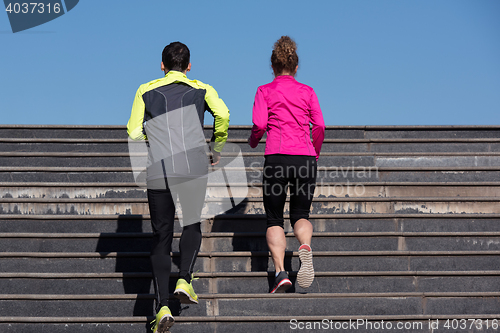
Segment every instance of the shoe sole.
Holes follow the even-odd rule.
[[[198,304],[198,301],[193,298],[189,293],[182,289],[176,289],[174,292],[174,297],[175,297],[180,300],[181,303],[184,304]]]
[[[288,279],[283,279],[274,290],[269,293],[283,293],[291,287],[292,285],[291,281]]]
[[[166,315],[162,317],[158,325],[156,333],[168,333],[170,328],[173,326],[174,322],[175,321],[173,317],[168,315]]]
[[[301,265],[297,275],[297,282],[301,288],[308,288],[312,283],[314,279],[314,272],[312,256],[312,251],[308,251],[307,249],[300,249],[299,252],[299,257]]]

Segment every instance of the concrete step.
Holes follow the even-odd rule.
[[[398,197],[343,198],[331,197],[316,197],[313,201],[310,214],[334,214],[338,213],[371,214],[389,214],[393,213],[406,214],[426,214],[430,213],[443,214],[472,214],[479,212],[486,214],[500,214],[500,197],[422,197],[418,198]],[[1,198],[0,203],[0,214],[69,215],[106,215],[135,214],[140,215],[149,214],[147,198],[99,198],[95,199],[79,198]],[[231,214],[264,214],[265,210],[262,198],[235,198],[239,204],[230,209]],[[228,198],[207,198],[202,213],[202,218],[210,218],[228,210]],[[285,212],[289,212],[289,199],[285,204]],[[182,210],[178,209],[177,214],[182,216]]]
[[[462,152],[479,153],[500,152],[500,139],[496,138],[476,139],[478,138],[464,139],[426,139],[416,138],[414,139],[325,139],[322,148],[322,153],[336,153],[343,152],[351,154],[356,153],[364,154],[369,153],[406,153],[410,154],[419,153],[458,153]],[[0,138],[0,152],[6,153],[10,152],[27,153],[45,152],[50,153],[94,153],[98,152],[115,153],[129,153],[129,141],[125,139],[62,139],[50,138],[40,139],[28,138],[20,139]],[[231,147],[227,146],[224,152],[229,152],[239,150],[246,153],[253,152],[264,152],[266,140],[262,140],[256,148],[252,148],[248,145],[247,140],[229,137],[227,142],[236,145]]]
[[[312,214],[309,218],[316,232],[496,232],[500,231],[500,226],[498,222],[500,214],[360,214]],[[22,233],[27,231],[45,233],[53,232],[58,233],[74,233],[78,232],[97,233],[132,232],[138,233],[151,232],[150,215],[120,215],[116,216],[104,215],[31,215],[11,214],[13,215],[2,215],[2,223],[0,223],[0,232],[7,233],[11,232]],[[212,220],[202,221],[202,232],[262,232],[266,230],[266,219],[264,215],[218,215]],[[285,215],[285,231],[292,232],[287,215]],[[174,223],[174,232],[178,233],[182,231],[178,223]]]
[[[496,314],[500,305],[500,292],[482,293],[441,293],[408,293],[327,294],[199,294],[199,304],[183,308],[181,316],[236,316],[240,317],[279,316],[289,316],[291,312],[296,316],[328,316],[333,313],[344,316],[369,315],[419,315],[423,314],[446,315],[461,313],[471,315]],[[76,313],[80,317],[98,317],[105,311],[110,317],[145,316],[152,315],[153,294],[123,295],[7,295],[0,295],[0,310],[5,317],[15,317],[23,310],[41,317],[51,317],[55,315],[62,317],[73,317]],[[23,300],[22,304],[23,308],[19,307],[19,300]]]
[[[329,167],[319,168],[317,176],[317,184],[334,182],[343,183],[368,183],[395,182],[399,183],[406,182],[451,183],[494,182],[500,179],[500,167],[375,167],[360,167],[350,168]],[[129,167],[46,167],[42,166],[34,167],[13,167],[0,167],[0,183],[10,182],[17,183],[21,182],[88,183],[92,182],[113,183],[129,183],[134,184],[135,180]],[[224,168],[226,175],[230,179],[241,179],[241,174],[246,174],[246,181],[250,184],[262,182],[262,169],[257,167],[243,169],[239,168]],[[216,173],[210,176],[211,182],[224,183],[223,176]],[[138,183],[142,184],[143,180]]]
[[[494,315],[483,315],[484,320],[480,320],[472,315],[465,315],[461,317],[457,315],[406,315],[402,316],[359,316],[359,321],[347,316],[304,316],[300,317],[272,316],[262,318],[260,322],[256,320],[250,320],[246,317],[232,317],[216,316],[207,318],[203,317],[177,317],[172,332],[192,332],[209,333],[213,332],[228,333],[237,331],[242,332],[264,332],[271,328],[272,332],[283,333],[293,332],[299,329],[309,332],[320,332],[326,330],[340,330],[351,333],[361,330],[381,332],[392,332],[397,329],[407,332],[416,332],[431,333],[436,331],[435,326],[446,330],[445,325],[451,330],[453,325],[457,328],[465,322],[465,326],[474,325],[468,332],[495,332],[498,321]],[[0,329],[5,327],[6,332],[49,332],[59,333],[64,332],[143,332],[148,333],[152,330],[148,327],[141,327],[140,321],[145,322],[152,318],[147,317],[95,318],[63,318],[63,324],[59,324],[58,318],[33,318],[41,324],[37,324],[32,320],[24,317],[21,323],[0,325]],[[0,322],[9,321],[9,317],[0,318]]]
[[[387,235],[375,233],[364,234],[360,233],[353,233],[345,235],[340,235],[336,233],[316,233],[312,244],[314,251],[442,251],[485,251],[500,250],[500,233],[489,234],[485,231],[474,235],[467,233],[440,233],[436,235],[429,233],[410,233]],[[5,233],[0,235],[0,252],[14,252],[18,251],[35,252],[131,252],[150,251],[152,234],[142,233],[87,234],[43,234],[31,233],[27,234]],[[224,236],[214,235],[205,238],[201,246],[201,251],[209,252],[256,251],[268,251],[265,235],[261,234],[228,234]],[[300,245],[296,239],[290,236],[287,240],[287,251],[297,250]],[[172,248],[177,249],[179,239],[175,237]]]
[[[362,167],[496,167],[500,166],[500,152],[474,152],[410,152],[389,153],[377,152],[354,153],[350,152],[322,152],[318,162],[318,167],[336,167],[344,171]],[[1,161],[0,167],[98,167],[131,167],[130,156],[128,152],[10,152],[0,152]],[[220,166],[225,166],[236,158],[240,153],[243,158],[245,166],[250,168],[261,168],[264,163],[264,154],[260,152],[223,152]],[[136,155],[145,158],[146,154]]]
[[[452,139],[463,138],[500,138],[500,128],[494,125],[490,126],[471,126],[467,125],[465,126],[327,126],[325,134],[326,138],[355,139],[428,138],[448,138]],[[100,138],[118,138],[127,139],[126,126],[92,125],[3,125],[0,128],[0,137],[7,138],[87,138],[91,139]],[[229,128],[229,137],[234,138],[247,139],[250,133],[251,126],[247,125],[231,125]],[[211,136],[212,126],[204,126],[207,138]]]
[[[495,332],[498,321],[494,315],[483,315],[484,320],[479,320],[477,316],[471,315],[460,316],[456,315],[425,315],[381,316],[359,316],[355,318],[347,316],[289,316],[268,316],[259,320],[251,320],[247,317],[226,317],[222,316],[200,317],[177,317],[172,331],[181,333],[190,332],[210,333],[217,332],[221,333],[240,332],[265,332],[271,328],[272,332],[283,333],[293,332],[299,329],[309,332],[320,332],[326,330],[340,330],[351,333],[361,330],[381,332],[392,332],[397,329],[407,332],[416,332],[431,333],[436,331],[436,327],[452,329],[452,325],[459,327],[465,320],[465,326],[474,325],[468,332]],[[151,333],[151,328],[143,323],[155,318],[137,316],[116,318],[108,317],[96,317],[82,318],[74,317],[66,318],[48,317],[20,318],[20,323],[6,324],[0,324],[0,329],[5,329],[5,332],[45,333],[50,332],[56,333],[72,331],[77,333],[84,332],[138,332]],[[12,323],[11,317],[0,317],[0,322]]]
[[[291,272],[289,276],[294,286],[287,292],[308,293],[380,293],[419,292],[495,292],[499,290],[500,271],[481,272],[449,272],[455,275],[445,275],[441,272],[359,272],[355,275],[351,272],[317,272],[313,284],[308,289],[303,289],[296,284],[296,272]],[[0,288],[7,294],[70,294],[77,295],[110,294],[117,295],[154,293],[151,273],[116,272],[112,273],[0,273]],[[196,292],[200,294],[214,293],[233,294],[246,293],[255,294],[268,292],[273,285],[274,272],[249,272],[247,273],[197,273],[196,276],[201,278],[193,283]],[[170,280],[170,292],[173,293],[179,275],[173,273]]]
[[[448,183],[429,183],[417,182],[399,183],[395,182],[391,183],[382,182],[365,183],[361,182],[351,183],[324,182],[316,185],[315,197],[352,197],[356,198],[387,197],[500,197],[500,183],[496,182]],[[8,199],[19,198],[77,198],[82,199],[101,198],[105,199],[116,198],[147,198],[146,184],[142,183],[137,185],[128,183],[41,183],[37,182],[25,183],[4,182],[0,184],[0,198]],[[262,197],[262,184],[258,182],[250,183],[230,184],[233,196],[245,193],[249,198],[256,197]],[[209,183],[207,189],[207,196],[214,198],[227,197],[227,188],[225,184]]]
[[[394,251],[314,251],[314,267],[316,272],[355,272],[378,271],[382,272],[433,271],[445,272],[452,271],[456,272],[489,271],[499,266],[499,257],[500,251],[484,250],[456,251],[415,251],[402,250]],[[85,273],[142,272],[150,272],[149,252],[29,252],[22,252],[2,252],[0,258],[6,272],[30,273],[71,272]],[[235,251],[233,252],[201,252],[196,262],[194,271],[202,273],[217,272],[262,272],[275,271],[268,251]],[[285,270],[293,272],[298,271],[300,265],[297,252],[285,252]],[[179,252],[173,252],[173,261],[172,272],[178,272]]]
[[[2,125],[0,128],[0,137],[10,139],[17,138],[21,139],[32,138],[67,138],[80,139],[85,138],[89,139],[104,138],[108,139],[113,138],[127,139],[127,135],[125,126],[96,125],[97,126],[75,125]]]

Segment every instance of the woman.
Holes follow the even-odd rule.
[[[292,284],[284,268],[284,260],[286,245],[283,214],[288,188],[290,189],[290,220],[295,236],[300,243],[299,254],[301,265],[297,275],[297,283],[303,288],[309,287],[314,279],[311,244],[313,226],[308,220],[316,182],[317,163],[324,137],[325,127],[322,114],[316,94],[312,88],[296,81],[294,77],[298,68],[298,56],[296,52],[296,44],[289,36],[282,36],[274,45],[271,62],[275,77],[271,83],[259,87],[256,94],[253,109],[253,126],[251,135],[248,141],[251,147],[255,148],[267,130],[263,179],[263,191],[264,203],[267,219],[267,228],[266,237],[275,267],[275,282],[270,293],[285,292]],[[310,122],[312,126],[312,143],[310,133]]]

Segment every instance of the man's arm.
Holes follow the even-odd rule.
[[[223,100],[219,98],[218,94],[214,88],[206,84],[206,90],[205,101],[210,111],[214,117],[214,127],[213,131],[215,144],[214,142],[213,150],[218,153],[221,152],[227,139],[228,134],[229,116],[229,111]]]
[[[141,85],[137,91],[134,100],[133,104],[130,118],[128,122],[127,127],[128,136],[133,140],[145,140],[146,138],[143,131],[143,123],[144,119],[145,105],[144,101],[142,97],[143,92],[142,91],[143,86]]]

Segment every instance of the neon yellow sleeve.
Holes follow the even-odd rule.
[[[143,140],[147,139],[143,132],[143,123],[144,119],[145,105],[144,101],[142,97],[143,93],[143,85],[141,85],[137,91],[134,100],[133,104],[130,118],[128,122],[127,127],[128,136],[133,140]]]
[[[211,110],[214,117],[214,133],[215,139],[214,150],[217,152],[221,152],[227,140],[228,133],[229,119],[229,111],[223,100],[219,98],[217,91],[209,85],[205,85],[206,91],[205,100],[208,106]]]

